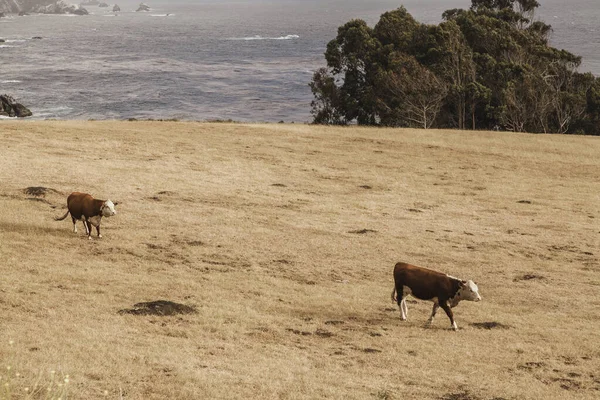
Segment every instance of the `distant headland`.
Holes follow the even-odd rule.
[[[13,14],[26,15],[29,13],[52,14],[63,14],[86,15],[90,14],[84,6],[91,6],[103,8],[109,7],[109,4],[95,0],[87,0],[83,1],[79,4],[72,4],[64,0],[0,0],[0,15],[5,14]],[[150,7],[141,2],[137,11],[149,11]],[[112,10],[114,12],[121,11],[119,5],[114,4]]]

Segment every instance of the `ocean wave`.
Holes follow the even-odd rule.
[[[262,37],[264,36],[256,35],[251,37],[233,38],[228,39],[230,40],[242,40],[246,41],[259,40],[288,40],[297,39],[301,37],[298,35],[292,34],[290,35],[283,36],[277,37]]]
[[[33,114],[34,119],[58,118],[63,117],[69,115],[70,111],[74,111],[72,107],[64,106],[57,106],[59,107],[42,108],[34,110],[34,116]]]
[[[12,48],[17,47],[19,46],[5,45],[0,45],[0,48]]]
[[[11,83],[20,83],[23,81],[17,80],[4,80],[0,81],[0,83],[4,84]]]
[[[8,43],[27,42],[26,41],[28,40],[26,39],[6,39],[5,42]]]

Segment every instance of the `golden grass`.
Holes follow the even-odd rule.
[[[600,138],[588,137],[398,129],[337,128],[299,125],[221,124],[170,122],[0,122],[0,369],[9,363],[21,376],[11,375],[12,398],[26,397],[23,389],[52,370],[70,377],[68,399],[328,398],[351,399],[591,399],[600,397],[600,209]],[[390,303],[393,264],[406,261],[477,281],[483,302],[461,304],[454,310],[460,332],[452,332],[445,314],[439,314],[432,328],[423,328],[432,304],[424,302],[409,303],[409,320],[401,323],[397,306]],[[86,240],[80,222],[78,235],[73,234],[70,219],[56,223],[52,217],[64,214],[66,196],[73,190],[120,202],[117,216],[103,220],[103,239]],[[136,303],[162,299],[195,306],[198,313],[170,317],[123,315],[117,312]],[[40,199],[22,192],[31,185],[55,189]]]

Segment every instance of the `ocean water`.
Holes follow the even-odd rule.
[[[469,0],[203,0],[147,0],[153,11],[135,13],[140,1],[117,1],[123,11],[116,14],[107,9],[88,6],[89,16],[34,15],[23,17],[12,16],[0,19],[0,37],[7,41],[0,44],[0,93],[8,93],[31,109],[35,119],[90,119],[175,118],[185,120],[231,119],[236,121],[309,122],[312,95],[308,86],[314,71],[325,64],[323,55],[328,41],[335,37],[338,27],[353,18],[362,18],[373,27],[383,12],[394,9],[403,4],[416,19],[427,24],[440,22],[442,11],[453,8],[468,8]],[[542,6],[536,17],[554,26],[552,44],[585,57],[581,70],[600,75],[600,28],[596,28],[600,10],[599,0],[571,0],[567,9],[562,0],[540,0]]]

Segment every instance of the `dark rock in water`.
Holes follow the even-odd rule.
[[[20,16],[26,16],[30,15],[28,12],[22,11],[17,14]]]
[[[1,39],[0,37],[0,43],[4,43],[5,41],[5,39]]]
[[[0,18],[6,17],[5,16],[4,12],[0,12]]]
[[[13,97],[6,95],[0,95],[0,115],[12,117],[27,117],[33,115],[31,111],[26,107],[19,103],[15,101]]]
[[[121,11],[120,7],[116,4],[115,4],[112,10],[113,12],[117,12]]]
[[[145,11],[150,11],[150,7],[144,3],[140,3],[140,4],[136,12]]]
[[[101,3],[97,6],[99,7],[104,8],[106,8],[110,6],[106,3]]]
[[[74,9],[71,13],[75,15],[88,15],[89,13],[85,8],[81,8],[81,7],[77,9]]]
[[[31,38],[34,40],[40,40],[43,38],[40,36],[35,36]]]
[[[157,300],[159,301],[146,302],[134,304],[133,309],[124,309],[119,311],[119,314],[148,315],[169,316],[179,314],[188,314],[197,312],[194,307],[165,300]]]

